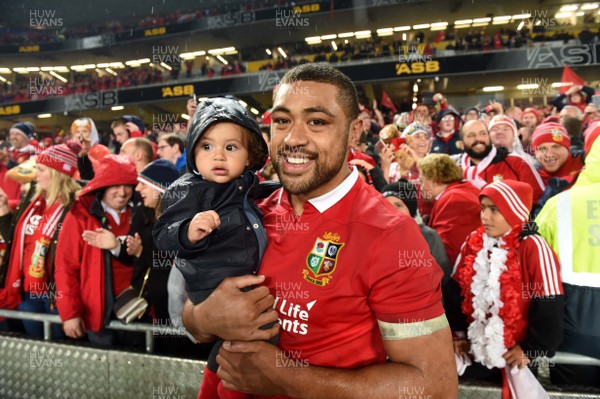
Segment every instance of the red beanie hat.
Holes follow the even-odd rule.
[[[479,195],[480,201],[483,196],[488,197],[495,205],[507,221],[511,226],[520,225],[527,222],[532,208],[533,198],[533,191],[530,185],[523,182],[512,180],[500,180],[492,183],[484,187]]]
[[[78,166],[77,155],[81,148],[77,143],[69,143],[69,145],[61,144],[50,147],[39,154],[36,160],[37,164],[41,164],[51,168],[72,178],[78,170]]]
[[[543,119],[542,124],[549,123],[560,123],[560,117],[557,115],[550,115]]]
[[[585,131],[584,134],[584,150],[586,155],[589,155],[593,144],[600,134],[600,120],[595,119]]]
[[[539,114],[537,110],[531,107],[527,107],[523,112],[522,115],[529,113],[533,114],[538,122],[539,122]]]
[[[538,126],[534,131],[532,138],[532,144],[535,150],[535,148],[544,143],[555,143],[560,145],[568,149],[570,148],[571,142],[566,129],[559,123],[550,122],[548,123],[544,123]]]
[[[505,115],[497,115],[492,118],[492,119],[489,124],[488,128],[491,132],[492,127],[503,124],[509,126],[513,132],[513,136],[517,138],[517,128],[515,123],[513,119]]]

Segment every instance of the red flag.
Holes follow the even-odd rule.
[[[389,96],[385,90],[382,91],[381,105],[393,110],[394,113],[398,113],[397,109]]]
[[[583,86],[586,82],[579,76],[568,66],[564,66],[561,82],[563,83],[559,90],[560,94],[562,94],[569,90],[572,85],[579,85]]]

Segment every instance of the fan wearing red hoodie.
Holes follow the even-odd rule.
[[[532,142],[535,152],[535,157],[541,167],[538,171],[545,185],[548,185],[548,180],[553,177],[564,179],[571,183],[574,181],[584,165],[582,152],[572,152],[569,150],[571,142],[566,129],[560,124],[556,123],[544,123],[536,128],[533,135]]]
[[[114,155],[108,155],[101,160],[94,177],[82,190],[65,219],[58,239],[55,276],[57,289],[62,295],[57,298],[57,305],[66,335],[73,338],[81,338],[87,331],[90,341],[103,345],[112,344],[113,336],[103,328],[110,320],[113,309],[114,298],[129,286],[133,270],[133,259],[123,244],[129,232],[134,209],[130,201],[138,175],[134,165],[125,157]]]

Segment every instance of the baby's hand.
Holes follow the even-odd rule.
[[[212,231],[220,225],[220,220],[218,215],[215,211],[211,210],[210,211],[202,212],[196,214],[190,223],[188,229],[187,236],[189,241],[193,244],[204,238],[209,235]]]

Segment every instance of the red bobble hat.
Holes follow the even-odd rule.
[[[555,143],[560,145],[568,149],[570,149],[571,141],[565,128],[561,124],[552,122],[540,124],[534,131],[532,138],[532,144],[535,149],[540,145],[546,143]]]
[[[511,226],[520,225],[527,222],[532,208],[533,200],[533,191],[530,185],[523,182],[512,180],[503,180],[494,182],[484,187],[479,195],[480,201],[483,196],[488,197],[495,205],[507,221]]]
[[[525,109],[522,114],[525,115],[526,113],[530,113],[534,115],[537,121],[539,122],[539,114],[537,110],[533,108],[529,107]]]
[[[488,129],[491,131],[492,128],[498,125],[504,124],[509,126],[513,132],[513,136],[517,137],[517,128],[515,123],[513,119],[505,115],[497,115],[492,118],[492,119],[489,124]]]
[[[73,177],[78,170],[77,158],[77,154],[80,150],[80,146],[75,143],[69,143],[69,145],[61,144],[50,147],[39,154],[36,160],[36,163],[49,167],[68,176]]]

